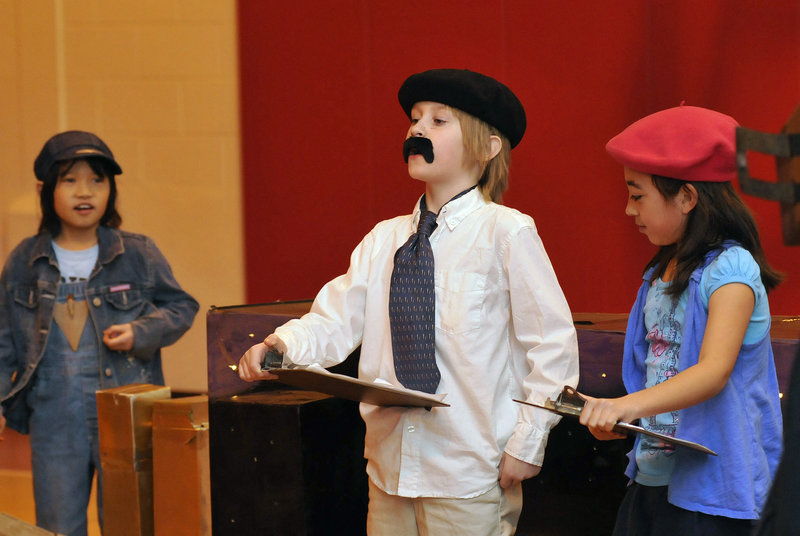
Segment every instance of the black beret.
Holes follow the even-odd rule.
[[[464,69],[434,69],[411,75],[405,80],[398,92],[398,99],[406,115],[410,117],[412,107],[416,103],[422,101],[438,102],[466,112],[494,127],[509,139],[512,149],[520,142],[526,129],[526,118],[524,109],[520,101],[507,86],[488,76]]]

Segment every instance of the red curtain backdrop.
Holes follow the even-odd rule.
[[[377,221],[411,211],[423,187],[407,175],[400,151],[408,123],[395,97],[400,84],[411,73],[442,67],[467,68],[492,75],[511,87],[526,107],[529,131],[512,154],[511,187],[503,202],[533,216],[573,312],[628,312],[643,268],[655,250],[624,213],[626,192],[621,169],[604,151],[605,142],[630,123],[649,113],[682,103],[708,107],[734,116],[744,127],[777,133],[800,101],[800,3],[796,0],[685,0],[593,2],[530,1],[526,0],[442,2],[370,0],[308,1],[242,0],[238,1],[247,297],[249,303],[312,298],[324,283],[347,269],[351,250]],[[782,245],[778,204],[745,196],[755,213],[769,261],[789,277],[771,296],[772,314],[800,314],[800,248]],[[755,158],[754,175],[775,180],[773,161]]]

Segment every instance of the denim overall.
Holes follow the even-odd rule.
[[[96,394],[100,386],[98,342],[91,315],[87,315],[81,334],[77,350],[73,350],[64,332],[53,319],[42,360],[37,369],[34,386],[27,398],[30,414],[30,437],[37,526],[70,536],[85,536],[87,532],[87,510],[94,472],[98,473],[98,513],[102,527],[102,499]],[[75,300],[71,306],[86,307],[85,296],[86,281],[72,283],[59,283],[57,304],[66,304],[68,296]]]

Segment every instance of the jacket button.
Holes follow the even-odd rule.
[[[95,297],[92,302],[94,306],[99,307],[102,303],[102,301],[100,297]]]
[[[112,372],[111,368],[106,368],[104,372],[107,378],[112,376]]]

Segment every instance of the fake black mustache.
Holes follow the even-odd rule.
[[[434,159],[433,147],[430,139],[422,137],[408,137],[403,144],[403,156],[406,163],[408,162],[409,155],[414,154],[418,154],[422,155],[427,163],[432,163]]]

